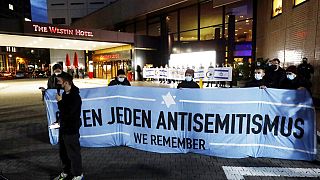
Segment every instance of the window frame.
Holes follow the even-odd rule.
[[[282,13],[283,15],[283,0],[281,0],[282,4],[281,9],[282,7],[281,13],[278,13],[278,14],[274,16],[273,14],[274,10],[274,1],[276,0],[272,0],[272,7],[271,11],[272,9],[271,15],[271,19],[275,18],[281,15]]]
[[[66,4],[64,3],[52,3],[51,6],[64,6]]]
[[[52,24],[57,25],[65,25],[66,23],[66,18],[55,18],[51,18]],[[64,21],[64,23],[55,23],[53,22],[54,20],[59,21],[57,20],[62,20],[63,19]]]
[[[306,0],[298,4],[296,4],[296,0],[293,0],[293,8],[297,7],[309,1],[310,0]]]

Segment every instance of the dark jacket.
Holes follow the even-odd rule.
[[[109,83],[108,86],[121,85],[127,86],[131,86],[130,82],[126,79],[128,78],[125,78],[123,82],[120,82],[117,78],[117,77]]]
[[[256,80],[255,78],[245,84],[245,87],[257,87],[264,86],[269,87],[269,85],[265,78],[264,78],[260,80]]]
[[[57,79],[55,74],[52,74],[48,79],[47,85],[47,89],[56,89],[61,88],[61,85],[57,84]],[[61,73],[67,73],[65,72],[61,71],[63,72]]]
[[[266,73],[266,78],[267,82],[271,89],[272,88],[281,88],[281,84],[286,78],[286,74],[285,70],[280,67],[279,68],[277,71],[271,70],[273,71],[268,71],[268,73]]]
[[[198,84],[196,82],[192,81],[187,81],[186,80],[182,81],[182,82],[178,84],[177,88],[200,88]]]
[[[304,78],[308,80],[311,78],[311,74],[315,73],[314,72],[314,69],[312,65],[308,63],[304,63],[300,64],[297,68],[298,75],[299,75]]]
[[[81,125],[81,118],[80,120],[81,113],[81,109],[82,101],[79,92],[79,88],[73,85],[72,86],[69,94],[66,94],[66,92],[63,92],[62,96],[62,100],[58,102],[58,108],[60,112],[60,130],[59,130],[61,134],[77,134],[79,133],[79,129]]]
[[[299,89],[297,88],[302,87],[306,88],[310,93],[311,85],[312,85],[310,81],[305,79],[306,78],[302,78],[298,76],[292,80],[286,78],[282,83],[281,86],[282,89]]]

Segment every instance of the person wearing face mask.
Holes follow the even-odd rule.
[[[56,64],[51,68],[53,69],[53,73],[48,80],[47,85],[47,89],[56,89],[61,88],[61,85],[58,84],[57,79],[56,77],[60,74],[65,73],[67,73],[62,71],[62,66],[60,64]]]
[[[246,83],[245,87],[258,87],[262,89],[264,89],[268,87],[268,84],[265,78],[265,70],[261,67],[256,67],[256,69],[254,71],[254,78],[250,81]]]
[[[48,79],[47,84],[47,89],[57,89],[58,92],[61,88],[61,86],[59,83],[58,85],[57,76],[61,74],[66,74],[66,72],[62,71],[62,66],[60,64],[56,64],[52,66],[53,73]],[[42,100],[43,100],[46,89],[46,88],[42,87],[39,87],[40,90],[41,88],[42,94]]]
[[[300,76],[306,79],[306,80],[310,80],[311,78],[311,74],[315,73],[314,72],[314,69],[312,65],[308,63],[308,60],[305,56],[302,60],[302,64],[299,65],[297,69],[297,72],[299,75]]]
[[[179,89],[182,88],[200,88],[200,87],[197,83],[193,81],[194,74],[194,70],[190,69],[187,69],[185,73],[185,80],[178,84],[177,88]]]
[[[310,93],[311,86],[311,82],[302,77],[298,74],[297,75],[297,70],[296,66],[289,66],[286,70],[286,79],[282,82],[281,87],[283,89],[307,89]]]
[[[281,84],[286,78],[286,74],[285,70],[280,67],[280,60],[277,58],[276,58],[271,61],[272,63],[272,64],[269,71],[266,74],[266,79],[270,88],[280,88]]]
[[[108,84],[108,86],[121,85],[127,86],[131,86],[130,82],[127,79],[125,73],[123,69],[119,69],[117,72],[117,77]]]
[[[56,94],[57,105],[60,112],[60,116],[59,141],[59,151],[60,159],[62,163],[62,173],[53,180],[69,179],[76,180],[82,180],[83,178],[82,160],[81,153],[81,149],[79,140],[80,136],[81,118],[81,111],[82,101],[79,88],[74,85],[73,81],[73,77],[67,73],[57,75],[57,80],[59,85],[60,84],[64,91],[62,94]]]

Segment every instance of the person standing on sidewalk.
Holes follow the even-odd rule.
[[[82,101],[79,92],[79,88],[73,84],[73,78],[69,73],[65,73],[57,75],[58,85],[59,83],[64,90],[62,95],[57,94],[56,99],[58,102],[58,108],[60,112],[60,118],[59,141],[59,152],[63,167],[63,172],[57,177],[53,180],[65,180],[63,179],[81,180],[83,179],[82,162],[79,139],[80,135],[79,131],[81,124],[81,120],[80,118]]]

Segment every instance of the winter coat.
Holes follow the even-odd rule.
[[[200,88],[198,84],[196,82],[192,81],[187,81],[186,80],[182,81],[182,82],[178,84],[177,88],[179,89],[180,88]]]
[[[60,119],[60,128],[59,130],[61,134],[78,134],[81,124],[81,117],[80,119],[81,113],[81,109],[82,101],[79,92],[79,88],[73,85],[72,85],[71,89],[69,93],[63,92],[62,96],[62,100],[58,102],[58,108],[60,112],[59,121]]]

